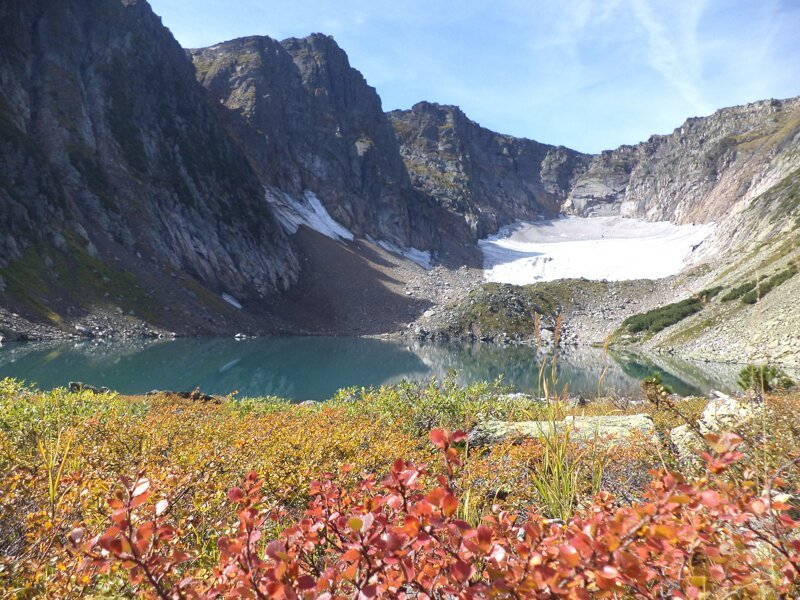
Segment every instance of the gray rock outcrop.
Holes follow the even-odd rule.
[[[663,220],[679,223],[703,223],[722,220],[739,211],[760,194],[800,168],[800,97],[784,100],[766,100],[718,110],[712,116],[691,118],[668,135],[655,135],[639,144],[602,152],[577,179],[566,200],[565,211],[578,214],[617,214],[654,221]]]
[[[608,416],[570,416],[561,421],[486,421],[478,424],[468,433],[468,443],[472,446],[484,446],[518,438],[526,438],[537,439],[560,433],[568,434],[571,440],[580,441],[605,440],[609,439],[616,440],[628,438],[635,435],[656,436],[655,426],[649,415],[639,414],[638,415]]]
[[[699,453],[707,446],[700,436],[713,433],[734,432],[760,414],[764,408],[762,403],[755,402],[745,398],[735,398],[719,392],[714,392],[696,425],[696,429],[691,428],[688,424],[681,425],[671,430],[670,435],[670,440],[677,453],[680,464],[685,467],[691,467],[699,464]]]
[[[368,236],[400,245],[429,249],[435,245],[436,230],[430,222],[432,203],[412,186],[399,153],[394,131],[383,111],[378,94],[350,64],[347,55],[330,36],[314,34],[305,38],[291,38],[280,42],[264,36],[247,37],[191,51],[198,79],[221,108],[227,128],[238,141],[264,185],[273,187],[300,199],[308,191],[313,192],[335,220],[357,235]]]

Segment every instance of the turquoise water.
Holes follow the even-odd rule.
[[[542,357],[532,348],[483,345],[409,343],[360,338],[290,337],[236,341],[228,338],[201,338],[147,341],[85,341],[65,343],[25,343],[0,345],[0,377],[14,377],[35,384],[43,390],[67,385],[72,380],[98,386],[106,386],[121,393],[143,393],[153,389],[183,391],[198,388],[210,394],[228,394],[238,390],[240,396],[276,395],[296,400],[325,400],[341,388],[355,386],[378,386],[408,380],[424,380],[453,373],[461,384],[500,378],[517,391],[539,393],[539,374]],[[588,397],[611,393],[629,397],[639,396],[639,379],[657,371],[679,394],[699,393],[714,389],[731,390],[737,367],[640,356],[612,356],[596,348],[560,352],[556,372],[557,388]]]

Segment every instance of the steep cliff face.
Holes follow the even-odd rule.
[[[316,195],[333,218],[356,235],[367,235],[405,246],[432,247],[435,231],[418,226],[430,203],[413,189],[398,151],[398,145],[377,93],[350,64],[346,55],[331,37],[315,34],[305,38],[279,41],[260,36],[233,40],[208,48],[190,51],[199,80],[222,106],[229,129],[240,143],[264,185],[279,189],[301,201],[309,191]]]
[[[259,181],[217,119],[193,73],[191,62],[144,0],[10,0],[0,5],[0,264],[8,295],[27,293],[40,309],[51,316],[63,307],[94,302],[87,290],[72,290],[72,276],[85,271],[88,279],[101,278],[108,287],[118,281],[158,288],[158,277],[181,272],[215,293],[226,291],[255,298],[286,287],[295,278],[297,263],[290,246],[270,212]]]
[[[468,119],[458,107],[421,102],[408,111],[395,111],[388,113],[401,144],[401,153],[415,186],[437,200],[445,209],[466,218],[475,237],[483,237],[516,220],[527,220],[558,215],[576,176],[586,168],[592,157],[563,147],[557,147],[493,132]]]
[[[652,220],[667,220],[678,223],[723,221],[742,211],[757,197],[800,167],[800,98],[785,100],[768,100],[720,110],[709,117],[689,119],[670,135],[654,136],[640,144],[602,153],[593,160],[586,172],[581,175],[569,195],[565,210],[579,214],[612,213]]]

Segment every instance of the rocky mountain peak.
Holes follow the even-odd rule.
[[[797,149],[800,144],[800,97],[784,100],[766,100],[718,110],[710,116],[689,118],[670,134],[653,136],[638,145],[628,145],[599,154],[576,181],[564,209],[579,214],[617,214],[650,220],[667,220],[678,223],[719,221],[740,210],[769,187],[798,170],[800,166]]]
[[[494,133],[471,120],[458,107],[428,102],[419,102],[409,110],[390,111],[389,116],[401,145],[401,153],[415,186],[433,198],[447,210],[464,217],[476,238],[496,232],[499,227],[514,221],[556,216],[566,198],[573,180],[589,162],[590,157],[566,148],[547,145],[532,140]]]
[[[424,201],[412,187],[398,151],[394,132],[383,110],[377,93],[351,65],[346,55],[331,37],[314,34],[305,38],[292,38],[279,42],[263,37],[237,40],[190,52],[200,82],[225,109],[225,120],[229,131],[238,141],[264,185],[300,199],[309,191],[318,197],[331,217],[356,235],[366,235],[405,246],[432,247],[432,231],[421,232],[410,224],[419,220]]]
[[[105,306],[121,295],[101,288],[136,284],[137,295],[159,288],[177,272],[192,278],[198,289],[235,293],[241,297],[263,297],[289,285],[296,275],[297,263],[292,248],[268,209],[260,183],[208,104],[204,90],[196,82],[191,62],[146,1],[109,0],[11,0],[0,7],[0,81],[0,213],[3,223],[0,245],[0,266],[10,294],[32,294],[24,282],[39,272],[43,291],[25,303],[46,315],[94,302]],[[175,291],[185,302],[194,302],[186,289]],[[84,289],[76,287],[77,274],[85,274]]]

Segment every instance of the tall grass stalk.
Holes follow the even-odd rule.
[[[50,516],[54,518],[61,499],[65,492],[60,491],[61,483],[72,445],[72,435],[64,435],[64,429],[59,429],[54,439],[46,441],[40,436],[37,440],[37,449],[47,475],[48,495],[48,504]]]
[[[591,496],[595,494],[601,489],[605,463],[604,454],[597,444],[597,435],[592,441],[578,444],[572,440],[573,424],[556,420],[554,411],[541,432],[542,458],[530,465],[530,477],[543,511],[551,518],[561,521],[567,521],[577,509],[583,491],[582,484],[584,477],[588,476]]]

